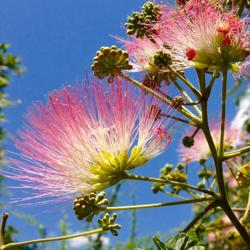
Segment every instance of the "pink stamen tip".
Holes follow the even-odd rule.
[[[188,60],[193,60],[197,54],[195,50],[190,48],[186,50],[186,56]]]

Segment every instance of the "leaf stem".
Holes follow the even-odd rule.
[[[241,219],[240,218],[240,222],[244,224],[244,223],[247,219],[250,209],[250,189],[249,187],[248,201],[247,206],[245,210],[245,212]]]
[[[104,229],[100,228],[99,228],[97,229],[96,229],[84,232],[81,233],[64,236],[55,237],[49,238],[44,238],[32,240],[20,242],[14,243],[9,243],[0,247],[0,250],[3,250],[15,247],[27,245],[39,243],[48,242],[65,240],[74,238],[79,237],[86,236],[99,233],[104,232]]]
[[[194,103],[192,99],[188,94],[178,83],[175,79],[171,79],[173,83],[176,87],[181,93],[189,102],[193,104]],[[199,107],[196,106],[196,103],[193,107],[200,117],[201,117],[201,109],[200,111]]]
[[[227,89],[227,69],[225,68],[222,73],[223,73],[222,80],[222,103],[221,120],[221,131],[220,138],[219,155],[219,159],[222,159],[224,155],[224,141],[225,127],[226,111],[226,107]]]
[[[182,82],[186,84],[186,85],[194,94],[199,100],[201,96],[201,95],[200,91],[196,88],[195,88],[191,82],[190,82],[181,74],[180,73],[169,66],[167,68],[169,69],[171,73],[178,77]]]
[[[173,202],[159,203],[149,204],[137,205],[123,206],[119,206],[107,207],[102,210],[109,211],[120,211],[136,209],[143,209],[161,207],[170,206],[181,205],[185,204],[196,203],[206,201],[210,201],[214,198],[201,198],[197,199],[193,199],[177,201]]]
[[[207,206],[192,220],[183,230],[184,233],[188,232],[191,228],[193,228],[194,225],[203,217],[212,209],[218,206],[217,201],[215,200],[212,202]]]
[[[123,73],[121,73],[120,76],[129,81],[138,87],[147,92],[158,99],[170,106],[172,106],[172,102],[171,102],[165,98],[160,95],[160,94],[156,92],[152,89],[146,86],[132,78],[127,75]],[[201,122],[201,120],[190,111],[184,107],[182,105],[177,111],[189,118],[198,126],[200,126]]]
[[[135,175],[133,174],[125,173],[125,176],[124,174],[123,179],[138,180],[142,181],[157,182],[161,183],[170,184],[182,187],[188,189],[190,189],[198,191],[203,193],[208,194],[214,197],[216,197],[216,194],[212,191],[204,189],[201,189],[195,186],[189,185],[190,184],[174,181],[173,181],[165,179],[156,178],[144,176]]]
[[[242,148],[229,152],[226,152],[224,155],[223,160],[227,160],[234,157],[239,156],[246,153],[250,152],[250,145],[248,146],[246,146]]]
[[[5,233],[5,229],[8,218],[8,213],[3,213],[2,215],[2,219],[0,229],[0,246],[4,245],[4,239]]]
[[[175,120],[188,124],[192,126],[193,126],[197,127],[196,123],[195,123],[192,121],[186,120],[176,116],[162,114],[160,115],[174,120]]]

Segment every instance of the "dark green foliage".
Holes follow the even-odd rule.
[[[154,242],[157,247],[158,250],[205,250],[205,246],[204,246],[200,243],[196,233],[192,230],[187,233],[179,233],[178,235],[167,240],[165,243],[161,241],[156,237],[153,238]]]

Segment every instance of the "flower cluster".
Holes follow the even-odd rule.
[[[22,188],[32,189],[36,193],[25,199],[40,198],[47,198],[51,196],[58,199],[72,198],[75,194],[86,194],[104,189],[116,183],[121,179],[126,171],[145,164],[149,160],[163,152],[170,142],[170,137],[166,130],[169,125],[166,118],[160,117],[161,112],[168,113],[171,109],[165,106],[165,110],[160,102],[142,92],[136,93],[135,89],[128,86],[117,78],[114,83],[105,88],[102,82],[91,81],[89,86],[85,80],[81,87],[65,87],[50,94],[46,104],[40,103],[35,104],[27,114],[24,126],[16,140],[16,146],[21,153],[19,159],[13,158],[9,159],[13,167],[6,175],[23,183]]]
[[[141,39],[133,37],[129,40],[123,42],[124,46],[128,51],[132,62],[136,65],[136,69],[142,69],[151,72],[157,70],[161,71],[166,70],[169,65],[177,70],[183,70],[190,67],[195,67],[201,69],[212,68],[230,67],[234,64],[245,60],[249,54],[249,50],[250,40],[248,28],[248,18],[240,19],[232,12],[226,12],[221,8],[220,4],[215,1],[204,0],[200,1],[194,0],[190,0],[184,4],[180,4],[177,9],[169,5],[161,6],[161,14],[156,23],[152,24],[155,34],[152,39],[145,38]],[[160,52],[166,54],[171,59],[162,67],[157,67],[154,60],[155,55]]]
[[[191,0],[177,9],[168,6],[162,15],[159,32],[158,37],[167,44],[171,48],[169,52],[174,55],[176,54],[185,58],[190,62],[187,66],[194,66],[197,68],[207,68],[212,66],[219,67],[229,66],[230,64],[245,60],[245,59],[249,54],[250,39],[248,29],[248,19],[243,19],[241,20],[231,12],[224,12],[216,5],[210,1],[206,0],[202,1]]]

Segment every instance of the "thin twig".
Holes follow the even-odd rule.
[[[197,215],[183,230],[184,233],[185,231],[185,233],[189,231],[202,217],[206,215],[209,211],[217,206],[218,206],[217,201],[215,200],[212,202],[202,210],[202,212]]]
[[[206,201],[210,201],[214,198],[201,198],[197,199],[193,199],[171,202],[161,203],[147,204],[139,205],[121,206],[116,206],[103,208],[104,211],[120,211],[136,209],[144,209],[160,207],[171,206],[188,204],[202,202]]]
[[[8,213],[3,213],[2,216],[2,220],[0,230],[0,246],[4,245],[4,239],[5,233],[5,229],[8,218]]]
[[[3,250],[15,247],[27,245],[39,243],[48,242],[65,240],[74,238],[79,237],[86,236],[99,233],[102,232],[104,232],[104,229],[100,228],[93,230],[76,234],[69,235],[65,236],[54,237],[50,238],[43,238],[32,240],[20,242],[14,243],[9,243],[5,245],[1,246],[0,245],[0,250]]]

